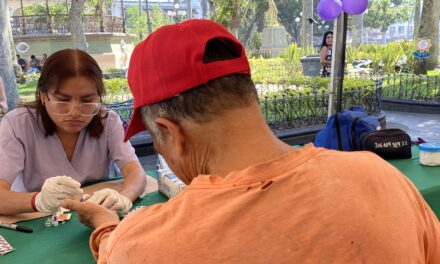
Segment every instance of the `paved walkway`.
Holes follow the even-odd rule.
[[[428,142],[440,142],[440,114],[427,114],[413,113],[390,111],[386,111],[387,128],[399,128],[403,130],[408,133],[413,140],[415,140],[419,137],[423,139]],[[156,170],[157,155],[149,155],[151,156],[139,157],[140,161],[145,170]]]
[[[430,114],[410,113],[404,112],[386,111],[387,128],[399,128],[403,130],[408,133],[413,140],[417,139],[419,137],[423,139],[428,142],[436,142],[440,143],[440,114]]]

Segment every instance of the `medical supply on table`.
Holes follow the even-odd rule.
[[[419,159],[421,164],[427,166],[440,166],[440,143],[423,143],[419,145]]]
[[[4,223],[0,223],[0,227],[1,227],[5,228],[22,232],[28,233],[32,233],[33,231],[30,227],[14,224]]]

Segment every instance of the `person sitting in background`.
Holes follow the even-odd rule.
[[[130,143],[123,141],[124,131],[121,120],[116,113],[105,108],[102,103],[102,97],[105,93],[102,73],[96,61],[88,54],[79,50],[66,49],[56,52],[47,59],[37,85],[35,104],[21,107],[9,112],[3,119],[0,126],[0,214],[13,214],[37,211],[51,213],[55,212],[64,198],[78,198],[82,195],[81,184],[107,178],[109,173],[109,165],[112,160],[116,162],[125,178],[120,192],[109,189],[98,190],[88,199],[122,213],[128,212],[134,200],[140,196],[145,189],[146,176]]]
[[[23,72],[25,72],[26,66],[26,61],[17,54],[16,56],[17,58],[17,62],[21,68]]]
[[[28,74],[35,73],[39,72],[39,61],[36,57],[35,55],[31,55],[31,59],[29,65],[30,67],[28,71],[27,72]]]
[[[1,76],[0,78],[0,121],[1,121],[4,115],[8,112],[8,108],[7,99],[5,92],[5,88]]]
[[[321,46],[320,55],[320,62],[322,65],[321,77],[329,77],[331,73],[331,66],[332,54],[333,36],[333,32],[329,31],[328,31],[324,34]]]
[[[178,178],[188,185],[180,194],[165,203],[139,209],[129,214],[121,222],[115,213],[93,203],[65,199],[61,206],[78,212],[81,222],[96,229],[91,235],[90,246],[98,263],[396,263],[440,263],[440,229],[438,220],[413,184],[394,167],[371,152],[345,152],[316,148],[311,144],[296,150],[275,137],[262,115],[255,87],[250,77],[250,69],[243,45],[222,26],[209,20],[189,20],[177,24],[161,27],[135,47],[129,64],[128,81],[134,97],[134,111],[125,139],[145,129],[150,132],[155,148],[164,158]]]
[[[41,71],[43,66],[47,59],[47,54],[45,53],[41,55],[43,56],[42,57],[39,61],[39,68],[38,66],[39,71]]]

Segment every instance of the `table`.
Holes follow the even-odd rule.
[[[419,163],[419,153],[418,146],[412,146],[412,158],[408,159],[390,160],[387,161],[398,169],[404,174],[412,181],[423,196],[426,201],[430,206],[440,220],[440,166],[432,167],[424,166]]]
[[[17,250],[0,257],[0,263],[17,263],[24,264],[28,263],[57,264],[82,263],[80,264],[95,263],[89,248],[89,238],[92,230],[81,224],[78,219],[76,213],[73,212],[71,220],[65,224],[54,227],[45,227],[44,223],[47,218],[43,218],[22,222],[22,224],[33,228],[34,232],[30,234],[0,228],[0,234]],[[405,174],[416,186],[420,191],[425,199],[434,211],[439,219],[440,217],[440,167],[427,167],[419,164],[419,157],[418,147],[412,147],[413,156],[411,159],[393,160],[387,160],[393,165]],[[142,205],[150,205],[167,201],[166,197],[159,193],[155,192],[149,194],[141,200],[135,202],[134,207]]]
[[[75,212],[72,212],[72,219],[65,224],[61,224],[57,227],[46,227],[44,223],[48,217],[21,222],[22,225],[31,227],[34,231],[33,233],[26,233],[0,228],[0,233],[16,250],[0,257],[0,263],[21,264],[31,263],[46,264],[67,264],[72,263],[79,264],[95,263],[89,247],[89,240],[92,230],[80,223]],[[134,207],[143,205],[146,206],[167,201],[167,197],[157,192],[146,195],[142,200],[135,201]]]

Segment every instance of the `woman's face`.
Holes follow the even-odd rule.
[[[57,133],[71,134],[78,133],[90,123],[96,111],[95,106],[99,109],[101,100],[95,82],[90,79],[80,76],[73,77],[65,81],[57,91],[55,87],[48,89],[47,94],[41,91],[40,98],[49,116],[56,126]]]
[[[328,34],[326,37],[326,46],[332,46],[333,40],[333,34]]]

